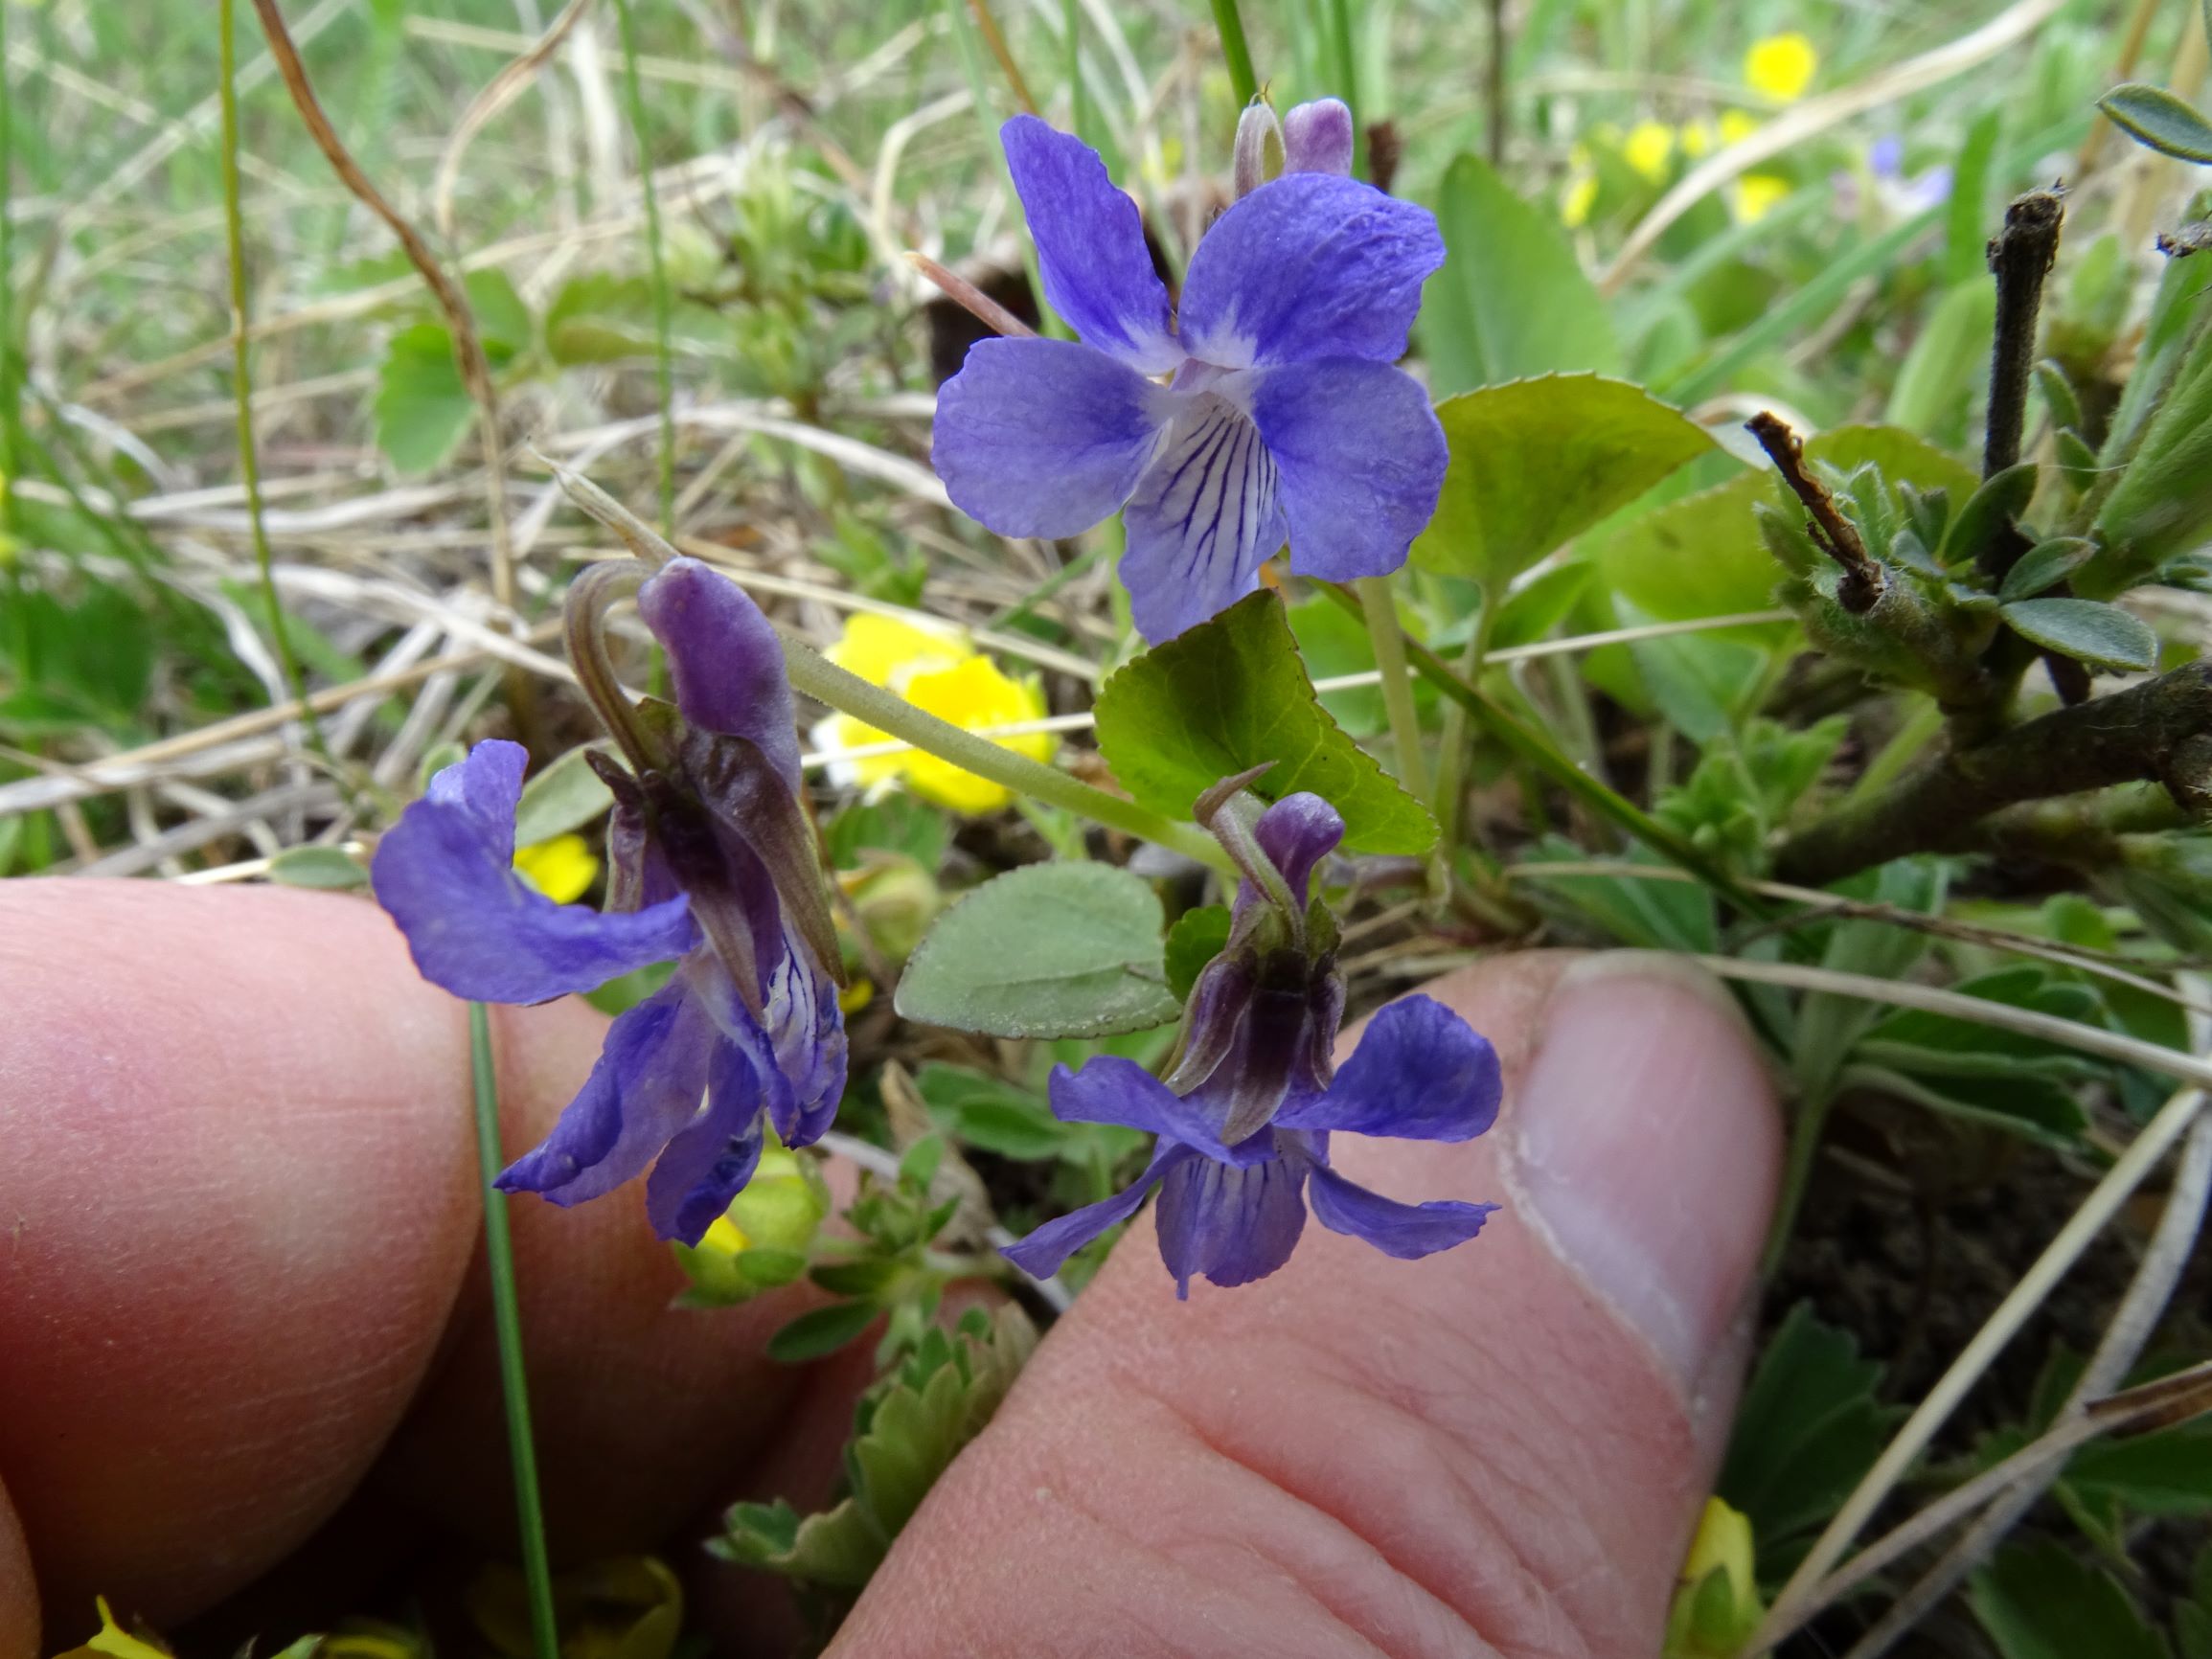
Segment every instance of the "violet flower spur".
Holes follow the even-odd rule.
[[[1213,827],[1243,870],[1229,943],[1194,987],[1177,1060],[1164,1082],[1127,1058],[1096,1057],[1077,1072],[1058,1067],[1051,1079],[1051,1108],[1061,1121],[1115,1124],[1158,1136],[1151,1167],[1123,1193],[1047,1223],[1003,1253],[1031,1275],[1048,1278],[1075,1251],[1133,1214],[1155,1184],[1160,1192],[1154,1218],[1162,1256],[1182,1298],[1196,1274],[1227,1287],[1265,1278],[1288,1261],[1311,1211],[1330,1230],[1361,1238],[1390,1256],[1414,1260],[1472,1239],[1495,1205],[1448,1200],[1403,1204],[1355,1185],[1331,1168],[1331,1136],[1339,1132],[1454,1142],[1478,1136],[1494,1122],[1502,1090],[1498,1061],[1490,1042],[1435,1000],[1415,994],[1376,1013],[1352,1057],[1332,1075],[1331,1056],[1344,1003],[1333,918],[1308,892],[1312,872],[1342,837],[1342,819],[1318,796],[1293,793],[1253,817],[1247,796],[1215,811]]]
[[[811,825],[803,805],[794,705],[774,629],[736,584],[693,558],[675,558],[651,575],[634,561],[594,566],[570,589],[568,641],[579,677],[632,768],[590,757],[616,799],[608,834],[608,911],[554,903],[513,874],[514,820],[527,753],[513,742],[485,741],[440,773],[381,841],[371,871],[376,898],[402,930],[422,976],[463,998],[526,1004],[593,988],[627,971],[675,959],[668,985],[615,1019],[594,1070],[545,1141],[497,1177],[503,1191],[534,1191],[564,1206],[598,1196],[648,1170],[648,1213],[658,1235],[695,1244],[754,1173],[769,1125],[787,1146],[810,1145],[831,1125],[844,1085],[847,1049],[834,982],[838,957]],[[614,678],[602,633],[606,607],[632,588],[646,623],[666,650],[676,701],[632,704]]]
[[[1398,368],[1426,279],[1445,253],[1432,215],[1348,177],[1350,126],[1323,105],[1305,105],[1285,124],[1288,170],[1238,199],[1213,224],[1192,256],[1178,311],[1152,264],[1136,205],[1115,188],[1096,152],[1033,116],[1016,116],[1000,129],[1008,162],[1033,233],[1045,296],[1083,339],[996,338],[980,341],[938,396],[932,460],[954,503],[1000,534],[1055,537],[1077,534],[1123,509],[1128,546],[1119,567],[1139,630],[1155,643],[1212,616],[1255,586],[1259,566],[1288,538],[1294,569],[1340,581],[1395,571],[1435,510],[1448,456],[1424,387]]]

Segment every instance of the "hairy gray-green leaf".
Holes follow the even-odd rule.
[[[1681,466],[1715,448],[1713,438],[1686,415],[1625,382],[1577,373],[1546,375],[1475,390],[1445,400],[1436,410],[1449,445],[1450,459],[1436,514],[1413,547],[1413,558],[1426,569],[1480,579],[1492,593],[1551,551],[1629,503]]]
[[[1173,1019],[1181,1008],[1167,983],[1161,934],[1165,919],[1157,897],[1143,879],[1110,865],[1083,862],[1030,865],[996,877],[963,898],[938,920],[908,964],[896,993],[897,1011],[911,1020],[1004,1037],[1094,1036],[1146,1029]]]
[[[2006,522],[2016,519],[2033,498],[2038,479],[2038,465],[2032,460],[2019,463],[1989,478],[1973,490],[1950,520],[1939,557],[1946,565],[1956,565],[1974,558]]]
[[[523,787],[516,810],[515,838],[517,847],[526,847],[579,830],[605,813],[613,802],[610,792],[589,765],[586,755],[595,745],[584,745],[561,755]]]
[[[2159,648],[2156,636],[2147,625],[2116,606],[2093,601],[2068,598],[2044,598],[2012,602],[2000,605],[2000,615],[2015,631],[2037,646],[2092,666],[2118,671],[2144,671],[2155,667]]]
[[[1448,170],[1437,201],[1437,217],[1447,248],[1447,261],[1425,286],[1420,328],[1434,392],[1443,396],[1554,371],[1586,370],[1619,375],[1626,365],[1604,302],[1585,273],[1554,215],[1522,200],[1480,157],[1463,153]]]
[[[2189,103],[2165,89],[2145,83],[2125,83],[2112,89],[2098,101],[2100,108],[2118,125],[2142,144],[2164,154],[2185,161],[2212,165],[2212,125]]]
[[[282,851],[271,859],[268,869],[269,879],[284,885],[311,889],[343,890],[365,885],[370,874],[355,858],[334,847],[300,846]]]
[[[1173,817],[1188,818],[1198,796],[1222,779],[1272,761],[1253,788],[1269,800],[1308,790],[1326,799],[1343,816],[1347,850],[1381,853],[1423,854],[1436,842],[1437,825],[1423,805],[1405,792],[1336,725],[1312,692],[1282,605],[1273,594],[1261,590],[1212,619],[1141,655],[1113,674],[1101,690],[1094,709],[1098,742],[1118,779],[1141,804]]]
[[[2034,597],[2063,580],[2096,553],[2095,543],[2081,537],[2057,537],[2039,543],[2022,556],[2003,579],[1997,598],[2010,602]]]

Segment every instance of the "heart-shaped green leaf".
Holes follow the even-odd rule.
[[[1436,514],[1413,546],[1413,558],[1425,569],[1476,578],[1493,593],[1559,545],[1599,522],[1683,466],[1716,447],[1711,435],[1681,412],[1626,382],[1580,374],[1553,375],[1479,389],[1445,400],[1436,410],[1449,444],[1450,459]]]
[[[1271,762],[1253,789],[1269,800],[1308,790],[1329,801],[1345,819],[1345,846],[1351,851],[1418,855],[1428,851],[1439,834],[1434,819],[1339,728],[1313,693],[1280,600],[1264,590],[1131,661],[1109,678],[1100,692],[1094,710],[1098,742],[1119,781],[1143,805],[1174,818],[1189,818],[1197,797],[1221,780]]]
[[[1004,1037],[1096,1036],[1147,1029],[1175,1018],[1181,1004],[1169,989],[1162,942],[1164,916],[1158,898],[1145,881],[1124,870],[1098,863],[1054,862],[1018,868],[975,889],[944,914],[918,947],[899,984],[895,1004],[901,1016],[921,1022]]]

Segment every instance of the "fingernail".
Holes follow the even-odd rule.
[[[1612,952],[1583,959],[1562,974],[1548,1005],[1540,1043],[1513,1110],[1516,1182],[1530,1218],[1560,1257],[1649,1345],[1692,1404],[1703,1394],[1708,1374],[1729,1354],[1732,1330],[1753,1284],[1776,1193],[1782,1136],[1778,1108],[1748,1028],[1723,987],[1693,963],[1656,952]]]

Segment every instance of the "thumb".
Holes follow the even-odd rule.
[[[1143,1218],[1038,1353],[996,1419],[932,1492],[847,1623],[835,1653],[884,1658],[1038,1654],[1630,1654],[1655,1651],[1689,1532],[1722,1450],[1740,1375],[1757,1258],[1773,1201],[1781,1134],[1775,1104],[1746,1031],[1720,985],[1673,958],[1627,954],[1502,958],[1427,988],[1493,1039],[1506,1066],[1508,1104],[1496,1129],[1466,1146],[1336,1138],[1334,1160],[1350,1177],[1398,1199],[1503,1199],[1481,1238],[1419,1262],[1389,1261],[1357,1240],[1309,1226],[1288,1266],[1262,1283],[1226,1292],[1200,1285],[1180,1305]]]

